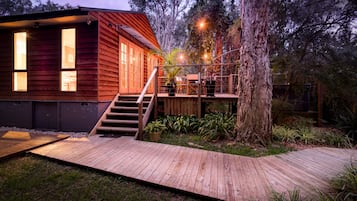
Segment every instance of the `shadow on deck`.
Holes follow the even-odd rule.
[[[344,170],[345,165],[356,164],[357,150],[328,148],[324,147],[308,149],[275,156],[270,156],[258,158],[252,158],[178,146],[139,141],[135,141],[132,137],[109,138],[101,138],[97,136],[87,138],[71,138],[33,150],[31,153],[83,166],[101,170],[123,176],[179,190],[223,200],[268,200],[272,191],[284,192],[298,188],[304,196],[310,196],[316,193],[316,189],[326,193],[330,190],[329,180]]]

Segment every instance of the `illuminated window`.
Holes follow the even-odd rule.
[[[61,91],[65,91],[74,92],[77,90],[77,71],[75,70],[76,50],[76,45],[75,47],[76,39],[76,31],[73,27],[73,29],[63,29],[62,32],[62,50],[61,67],[62,71],[61,72]]]
[[[76,33],[75,29],[63,29],[62,32],[62,69],[74,69],[75,67],[75,53],[76,55],[75,48],[75,41]]]
[[[61,81],[62,79],[61,87],[61,91],[76,91],[76,85],[77,75],[76,71],[62,71],[61,74]]]
[[[27,71],[26,73],[27,67],[27,33],[25,32],[21,32],[17,33],[14,33],[14,64],[13,85],[13,90],[16,91],[27,91]]]
[[[123,43],[121,43],[121,72],[123,80],[122,78],[121,81],[121,87],[123,88],[127,88],[127,83],[126,79],[123,78],[126,78],[128,74],[128,70],[129,66],[127,64],[127,45]]]
[[[14,91],[27,91],[27,72],[14,72]]]
[[[122,64],[126,64],[127,62],[127,45],[123,43],[121,43],[121,54],[122,52],[121,57]]]

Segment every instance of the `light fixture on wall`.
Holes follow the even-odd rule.
[[[91,25],[92,21],[89,16],[88,18],[87,16],[87,24],[88,26]]]

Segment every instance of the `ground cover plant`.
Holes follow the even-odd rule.
[[[286,118],[284,123],[282,123],[273,127],[273,139],[279,141],[286,143],[290,143],[310,145],[314,145],[329,146],[341,148],[352,148],[352,139],[345,133],[337,129],[333,128],[321,128],[313,127],[314,122],[311,119],[298,116],[291,116],[293,117]]]
[[[345,148],[350,148],[353,146],[348,135],[337,129],[333,128],[320,128],[314,127],[314,122],[312,119],[299,116],[284,116],[278,125],[273,125],[273,136],[272,143],[265,147],[257,145],[247,144],[243,144],[235,141],[235,132],[236,119],[235,115],[223,113],[206,114],[203,118],[199,119],[194,116],[181,115],[179,116],[169,116],[161,117],[158,121],[162,122],[166,127],[165,132],[163,133],[159,142],[169,144],[191,147],[220,152],[255,157],[284,153],[294,150],[312,146],[327,146]]]
[[[238,143],[234,141],[235,137],[234,128],[235,130],[236,119],[234,115],[223,113],[212,113],[210,114],[206,114],[203,118],[199,119],[194,116],[180,115],[182,116],[167,116],[159,118],[159,120],[166,125],[166,132],[161,136],[160,143],[170,144],[196,148],[232,154],[257,157],[261,156],[284,153],[292,150],[292,148],[288,148],[278,142],[265,147]]]
[[[15,158],[0,162],[0,200],[8,201],[13,200],[74,200],[78,201],[83,200],[157,200],[198,200],[198,199],[164,190],[150,186],[133,182],[119,176],[114,176],[105,174],[82,168],[65,165],[34,156],[23,157]]]

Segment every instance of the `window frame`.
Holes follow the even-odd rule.
[[[77,29],[73,27],[71,28],[61,28],[61,55],[61,60],[60,75],[59,73],[60,79],[60,84],[59,89],[61,92],[68,93],[74,93],[78,91],[78,74],[76,66],[77,60]],[[64,30],[71,30],[69,29],[74,29],[74,59],[73,66],[70,66],[64,65],[64,57],[66,56],[64,53],[64,46],[65,48],[64,38],[63,36]],[[64,84],[63,75],[64,72],[74,72],[75,74],[75,86],[73,90],[64,90],[63,85]]]
[[[13,35],[13,64],[12,83],[12,91],[17,93],[17,92],[21,93],[28,92],[28,66],[27,62],[28,58],[28,42],[27,37],[28,39],[28,33],[25,31],[21,31],[17,32],[14,32]],[[18,66],[17,64],[19,63],[17,59],[18,57],[18,48],[16,44],[17,42],[17,34],[25,34],[25,49],[24,47],[25,55],[25,60],[24,62],[25,66]],[[16,74],[24,73],[25,75],[25,89],[18,89],[17,85],[18,86],[19,85]]]

